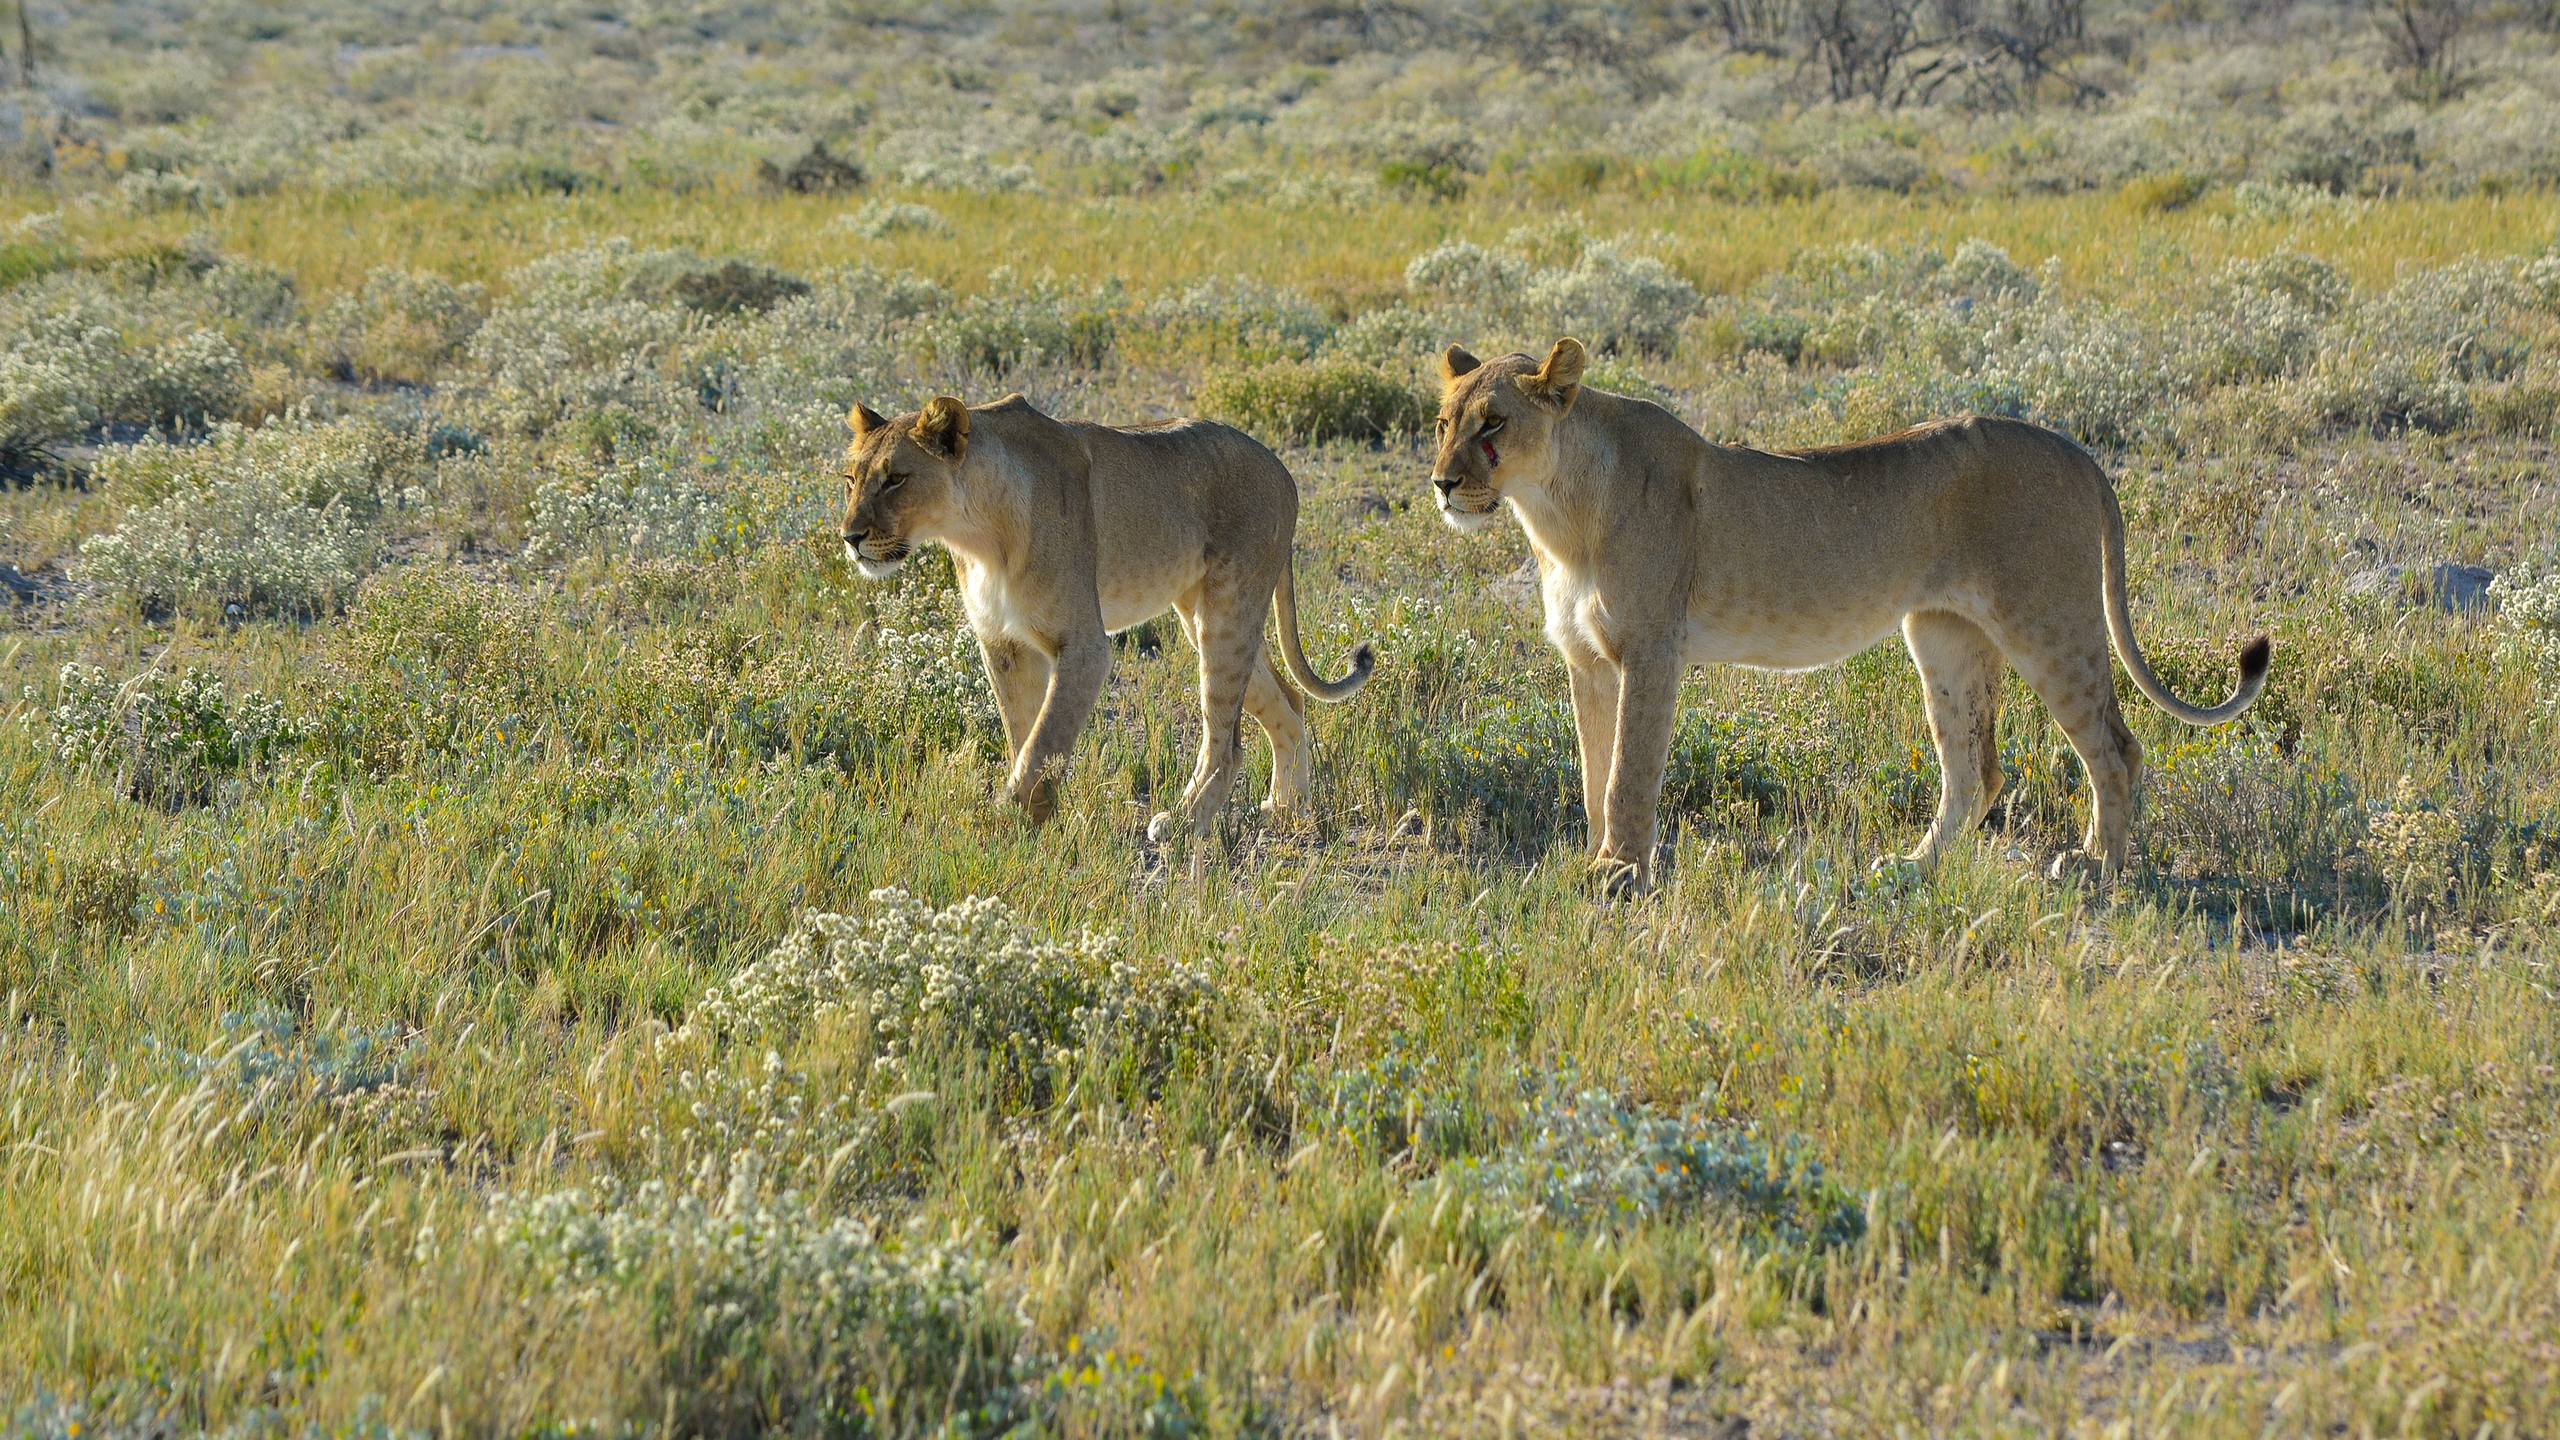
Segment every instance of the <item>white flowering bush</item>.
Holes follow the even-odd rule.
[[[1233,360],[1303,359],[1313,354],[1335,330],[1332,321],[1302,294],[1241,278],[1228,277],[1200,283],[1147,304],[1132,317],[1132,327],[1148,332],[1158,344]]]
[[[1817,1163],[1773,1149],[1749,1129],[1696,1112],[1665,1115],[1602,1090],[1578,1087],[1568,1076],[1524,1078],[1524,1107],[1514,1139],[1488,1156],[1458,1160],[1442,1172],[1459,1191],[1520,1218],[1588,1226],[1705,1210],[1731,1217],[1753,1236],[1784,1246],[1818,1249],[1848,1243],[1864,1232],[1864,1215],[1856,1200],[1827,1179]]]
[[[1464,241],[1448,241],[1411,259],[1403,275],[1407,289],[1421,301],[1435,301],[1477,313],[1496,313],[1514,307],[1536,273],[1526,260]]]
[[[1406,267],[1405,284],[1418,303],[1447,309],[1477,322],[1535,335],[1575,333],[1602,352],[1623,349],[1665,352],[1675,343],[1681,326],[1700,309],[1699,292],[1658,260],[1634,252],[1619,240],[1583,240],[1577,230],[1552,236],[1535,232],[1514,234],[1505,250],[1493,250],[1465,241],[1451,241],[1415,257]],[[1551,250],[1567,242],[1579,247],[1570,263],[1543,266],[1521,248]]]
[[[114,422],[168,429],[195,428],[231,412],[246,386],[246,363],[237,346],[216,328],[195,326],[204,292],[185,295],[190,304],[150,304],[115,291],[95,276],[75,274],[0,293],[0,333],[10,337],[10,368],[0,372],[0,405],[7,417],[0,445],[29,450]]]
[[[1970,408],[2022,414],[2090,444],[2126,444],[2153,434],[2167,421],[2167,406],[2181,379],[2175,367],[2162,363],[2163,345],[2140,317],[2108,307],[2080,307],[2038,313],[2010,343],[1994,352],[1971,379],[1982,401]]]
[[[232,196],[221,183],[190,174],[154,170],[128,173],[119,180],[116,192],[118,202],[133,214],[146,215],[175,210],[209,211],[229,205]]]
[[[2371,208],[2371,201],[2341,194],[2319,185],[2297,181],[2244,180],[2232,190],[2233,213],[2243,218],[2260,222],[2318,219],[2353,219]]]
[[[978,896],[938,910],[899,889],[873,891],[870,910],[856,916],[809,912],[783,943],[701,998],[676,1035],[733,1041],[785,1037],[827,1017],[861,1018],[880,1046],[874,1068],[904,1088],[944,1056],[969,1056],[984,1063],[1006,1101],[1036,1105],[1084,1057],[1125,1059],[1142,1074],[1160,1073],[1192,1036],[1217,990],[1203,969],[1176,963],[1146,971],[1115,957],[1116,940],[1082,931],[1058,941],[1031,929],[1000,900]]]
[[[2524,561],[2501,573],[2489,586],[2489,597],[2496,607],[2505,647],[2532,671],[2545,720],[2560,708],[2560,565]]]
[[[78,435],[86,427],[89,387],[76,358],[13,349],[0,352],[0,464],[17,465],[43,455],[50,447]]]
[[[106,773],[126,794],[171,808],[207,802],[227,778],[257,774],[312,737],[311,726],[291,714],[282,702],[254,689],[233,694],[219,677],[195,667],[175,674],[153,669],[119,683],[98,667],[71,663],[59,672],[55,703],[48,716],[50,746],[55,759],[68,768]]]
[[[1113,350],[1126,304],[1115,281],[1077,291],[1050,278],[1025,280],[1008,268],[989,273],[984,290],[920,327],[916,340],[926,355],[968,373],[995,376],[1034,366],[1095,367]]]
[[[532,497],[526,556],[536,562],[554,562],[584,553],[604,552],[628,559],[692,558],[742,549],[751,524],[744,507],[747,497],[733,489],[719,489],[663,460],[650,458],[616,464],[595,472],[557,475],[544,481]]]
[[[2227,384],[2292,376],[2314,363],[2326,340],[2328,325],[2351,295],[2346,278],[2327,263],[2296,253],[2286,252],[2261,258],[2231,261],[2217,275],[2210,291],[2211,307],[2192,321],[2186,361],[2204,384]]]
[[[428,384],[457,355],[481,322],[485,290],[477,284],[457,284],[441,276],[385,266],[370,272],[358,289],[336,300],[310,320],[312,358],[343,378],[369,383]]]
[[[802,1417],[830,1417],[853,1433],[917,1433],[934,1426],[993,1434],[1019,1418],[1021,1323],[994,1290],[986,1262],[967,1241],[930,1238],[854,1216],[821,1212],[793,1192],[769,1189],[749,1169],[720,1191],[704,1195],[652,1180],[632,1186],[612,1179],[535,1194],[499,1194],[467,1236],[508,1262],[528,1297],[561,1300],[580,1310],[623,1310],[650,1330],[675,1422],[690,1433],[742,1433],[777,1407]],[[419,1248],[432,1255],[442,1247],[428,1235]]]
[[[1457,343],[1471,327],[1465,317],[1401,304],[1367,310],[1335,330],[1325,343],[1322,354],[1358,360],[1386,370],[1422,373],[1421,362],[1451,343]]]
[[[644,252],[618,240],[541,258],[510,274],[508,296],[470,336],[456,392],[461,416],[482,429],[538,436],[569,420],[608,432],[618,424],[652,432],[695,410],[695,394],[666,373],[664,361],[711,318],[681,302],[674,289],[693,262],[678,252]]]
[[[1530,282],[1522,299],[1529,317],[1544,330],[1581,336],[1600,351],[1639,350],[1661,354],[1671,349],[1682,325],[1699,309],[1699,292],[1658,260],[1629,252],[1617,242],[1588,243],[1572,266],[1543,270]]]
[[[1976,236],[1963,241],[1932,278],[1934,288],[1943,295],[1972,297],[1979,300],[2006,299],[2035,300],[2045,287],[2035,273],[2016,263],[2005,250]]]
[[[950,233],[951,226],[938,212],[925,205],[876,197],[855,210],[838,215],[830,224],[831,228],[844,230],[866,238],[884,239],[907,234],[936,235]]]
[[[117,529],[84,542],[74,573],[149,610],[185,608],[250,616],[306,616],[334,609],[377,566],[382,546],[379,524],[387,502],[399,496],[401,471],[417,458],[414,442],[364,421],[321,422],[299,414],[255,429],[226,423],[199,445],[147,442],[109,453],[97,466],[96,484],[133,507]]]

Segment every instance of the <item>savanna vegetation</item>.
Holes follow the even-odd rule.
[[[0,1415],[29,1435],[2539,1435],[2560,1428],[2560,549],[2551,522],[2560,379],[2560,32],[2548,5],[1894,0],[1185,6],[1128,0],[902,5],[31,3],[0,36],[0,1317]],[[2193,732],[2129,702],[2150,763],[2129,875],[2111,892],[2042,877],[2080,824],[2077,763],[2016,681],[2000,722],[2007,790],[1979,847],[1925,877],[1870,862],[1913,843],[1937,796],[1919,695],[1895,647],[1813,675],[1698,674],[1675,743],[1659,893],[1604,905],[1585,888],[1573,729],[1517,530],[1452,535],[1426,503],[1431,353],[1535,348],[1569,332],[1594,347],[1591,384],[1657,399],[1718,440],[1817,445],[1964,410],[2031,417],[2088,443],[2119,479],[2144,644],[2183,693],[2220,695],[2237,638],[2274,633],[2273,680],[2243,723]],[[1018,390],[1065,416],[1229,418],[1277,447],[1301,482],[1300,603],[1320,671],[1372,640],[1379,673],[1350,705],[1317,708],[1314,823],[1273,826],[1240,802],[1199,870],[1144,837],[1197,743],[1192,660],[1169,622],[1132,632],[1046,830],[997,803],[1001,734],[942,560],[873,585],[846,573],[832,527],[846,409]]]

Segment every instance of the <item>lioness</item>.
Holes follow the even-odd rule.
[[[1328,703],[1346,700],[1365,684],[1374,666],[1370,646],[1360,645],[1348,676],[1330,684],[1314,675],[1302,652],[1290,558],[1299,496],[1292,475],[1268,449],[1238,430],[1198,419],[1127,428],[1053,420],[1017,394],[974,410],[947,396],[894,423],[858,404],[847,417],[854,438],[843,460],[846,501],[840,536],[848,557],[866,578],[886,578],[923,542],[942,542],[951,553],[1002,720],[1011,763],[1006,792],[1037,823],[1054,812],[1055,783],[1104,683],[1112,654],[1107,636],[1173,609],[1198,652],[1205,728],[1199,761],[1176,812],[1156,815],[1149,833],[1161,841],[1181,822],[1205,835],[1224,801],[1241,758],[1239,707],[1250,711],[1273,747],[1270,810],[1286,812],[1306,800],[1311,776],[1302,701],[1262,653],[1265,610],[1277,606],[1280,649],[1299,688]]]
[[[2142,757],[2119,712],[2108,657],[2109,636],[2140,693],[2187,724],[2221,724],[2241,714],[2262,691],[2271,657],[2264,635],[2241,650],[2239,687],[2224,703],[2204,709],[2173,696],[2141,656],[2127,612],[2122,514],[2109,479],[2086,452],[2059,433],[1995,417],[1936,421],[1867,443],[1777,454],[1711,443],[1658,405],[1581,386],[1585,348],[1568,337],[1542,361],[1521,353],[1483,362],[1456,345],[1444,352],[1433,483],[1443,518],[1460,530],[1483,528],[1506,501],[1526,532],[1541,571],[1546,633],[1568,665],[1595,868],[1614,890],[1648,885],[1679,681],[1688,666],[1713,661],[1792,671],[1837,663],[1900,628],[1919,671],[1943,781],[1936,818],[1910,859],[1926,866],[1985,817],[2003,782],[1993,733],[2004,661],[2015,666],[2062,726],[2089,774],[2093,809],[2080,852],[2110,881],[2125,859],[2128,812]]]

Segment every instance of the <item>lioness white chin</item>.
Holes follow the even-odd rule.
[[[2061,434],[2019,421],[1980,417],[1933,422],[1867,443],[1778,454],[1712,443],[1656,404],[1583,387],[1584,347],[1565,338],[1542,361],[1519,353],[1484,362],[1454,345],[1439,359],[1443,390],[1432,479],[1443,516],[1458,529],[1480,528],[1506,503],[1528,536],[1542,577],[1546,635],[1567,661],[1595,867],[1616,887],[1649,885],[1679,680],[1689,665],[1716,662],[1794,671],[1851,658],[1900,628],[1918,670],[1943,781],[1936,817],[1910,859],[1927,866],[1984,819],[2003,784],[1994,729],[2004,666],[2014,666],[2062,726],[2088,773],[2092,811],[2080,852],[2109,880],[2121,868],[2142,752],[2119,713],[2109,657],[2110,638],[2137,690],[2180,721],[2205,726],[2237,718],[2263,690],[2271,655],[2264,635],[2240,651],[2238,689],[2220,705],[2200,708],[2173,696],[2142,657],[2127,612],[2122,515],[2111,482],[2087,452]]]
[[[1347,699],[1368,681],[1374,658],[1364,643],[1345,679],[1327,683],[1313,673],[1302,651],[1290,560],[1299,495],[1291,474],[1267,448],[1238,430],[1197,419],[1126,428],[1053,420],[1017,394],[975,410],[946,396],[895,422],[859,405],[847,417],[854,438],[842,461],[846,501],[840,536],[848,557],[867,578],[890,575],[921,543],[942,543],[951,553],[1005,731],[1010,765],[1006,793],[1037,822],[1053,813],[1056,781],[1105,681],[1110,663],[1109,635],[1173,609],[1198,652],[1205,732],[1198,764],[1176,811],[1157,816],[1149,829],[1159,839],[1184,822],[1197,834],[1210,830],[1241,762],[1240,711],[1251,712],[1274,751],[1270,810],[1290,811],[1310,795],[1310,768],[1302,692],[1333,703]],[[1263,652],[1265,613],[1276,608],[1279,647],[1298,688],[1293,690]]]

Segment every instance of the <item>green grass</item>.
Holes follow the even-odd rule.
[[[303,621],[144,612],[100,593],[9,611],[0,658],[0,1386],[39,1434],[174,1425],[509,1434],[916,1431],[954,1407],[1054,1434],[1213,1433],[1763,1433],[2545,1434],[2560,1416],[2560,1160],[2550,1132],[2560,1093],[2560,796],[2550,655],[2518,624],[2347,587],[2375,559],[2511,566],[2549,556],[2549,428],[2475,417],[2435,435],[2275,417],[2263,439],[2217,418],[2258,391],[2169,397],[2167,432],[2108,459],[2128,497],[2137,626],[2183,692],[2219,692],[2236,636],[2271,630],[2277,668],[2249,729],[2204,734],[2131,710],[2151,762],[2134,874],[2111,896],[2041,878],[2079,824],[2077,765],[2014,681],[1999,732],[2013,785],[1985,842],[1918,883],[1868,869],[1919,835],[1935,782],[1910,665],[1892,646],[1802,678],[1719,671],[1691,680],[1674,778],[1676,845],[1658,896],[1609,906],[1587,892],[1561,665],[1539,637],[1516,532],[1454,536],[1417,502],[1428,460],[1406,437],[1288,448],[1304,494],[1296,570],[1318,670],[1374,638],[1378,678],[1350,705],[1316,708],[1318,821],[1275,832],[1241,806],[1200,874],[1142,839],[1198,734],[1188,651],[1125,646],[1050,828],[1033,834],[995,800],[994,739],[944,566],[866,587],[831,554],[816,439],[689,429],[650,399],[397,472],[382,502],[387,571],[349,610]],[[925,195],[952,231],[865,241],[824,223],[853,200],[647,191],[440,201],[285,190],[184,219],[68,215],[62,243],[85,262],[207,230],[223,254],[280,266],[313,312],[386,259],[505,289],[515,264],[612,234],[815,274],[855,260],[1010,299],[988,271],[1031,255],[1068,287],[1124,276],[1138,300],[1240,274],[1350,316],[1400,299],[1406,261],[1448,236],[1491,243],[1553,208],[1533,183],[1492,177],[1449,204],[1393,196],[1350,215],[1252,200]],[[2239,221],[2218,193],[2155,215],[2135,196],[1849,195],[1745,204],[1632,185],[1577,200],[1590,233],[1630,232],[1707,295],[1746,292],[1813,243],[1992,240],[2081,300],[2180,315],[2224,259],[2294,249],[2330,260],[2361,294],[2447,260],[2532,254],[2560,216],[2549,194],[2378,201],[2350,223]],[[749,1035],[681,1028],[814,910],[864,917],[885,885],[939,907],[996,895],[1030,937],[1110,936],[1040,995],[998,995],[976,1019],[900,1013],[924,1040],[893,1057],[866,999]],[[130,786],[131,759],[67,763],[52,718],[71,662],[123,683],[195,667],[278,701],[295,737],[263,763],[169,745],[195,786]],[[1786,436],[1892,419],[1891,356],[1753,369],[1696,326],[1668,356],[1620,357],[1711,433]],[[1231,343],[1134,329],[1111,350],[970,380],[1110,419],[1188,409]],[[634,556],[621,518],[529,556],[545,493],[648,462],[710,486],[725,530]],[[127,503],[53,478],[0,494],[0,558],[59,580]],[[1591,1161],[1593,1208],[1521,1206],[1504,1167],[1554,1153]],[[356,414],[400,416],[411,395],[332,390],[309,353],[271,335],[279,380]],[[1202,969],[1206,999],[1079,1029],[1072,1008],[1176,979]],[[1738,1155],[1744,1179],[1624,1183],[1607,1164]],[[543,1196],[619,1238],[585,1250],[522,1217]],[[419,405],[468,419],[470,360],[454,356]],[[950,377],[910,367],[860,377],[885,389]]]

